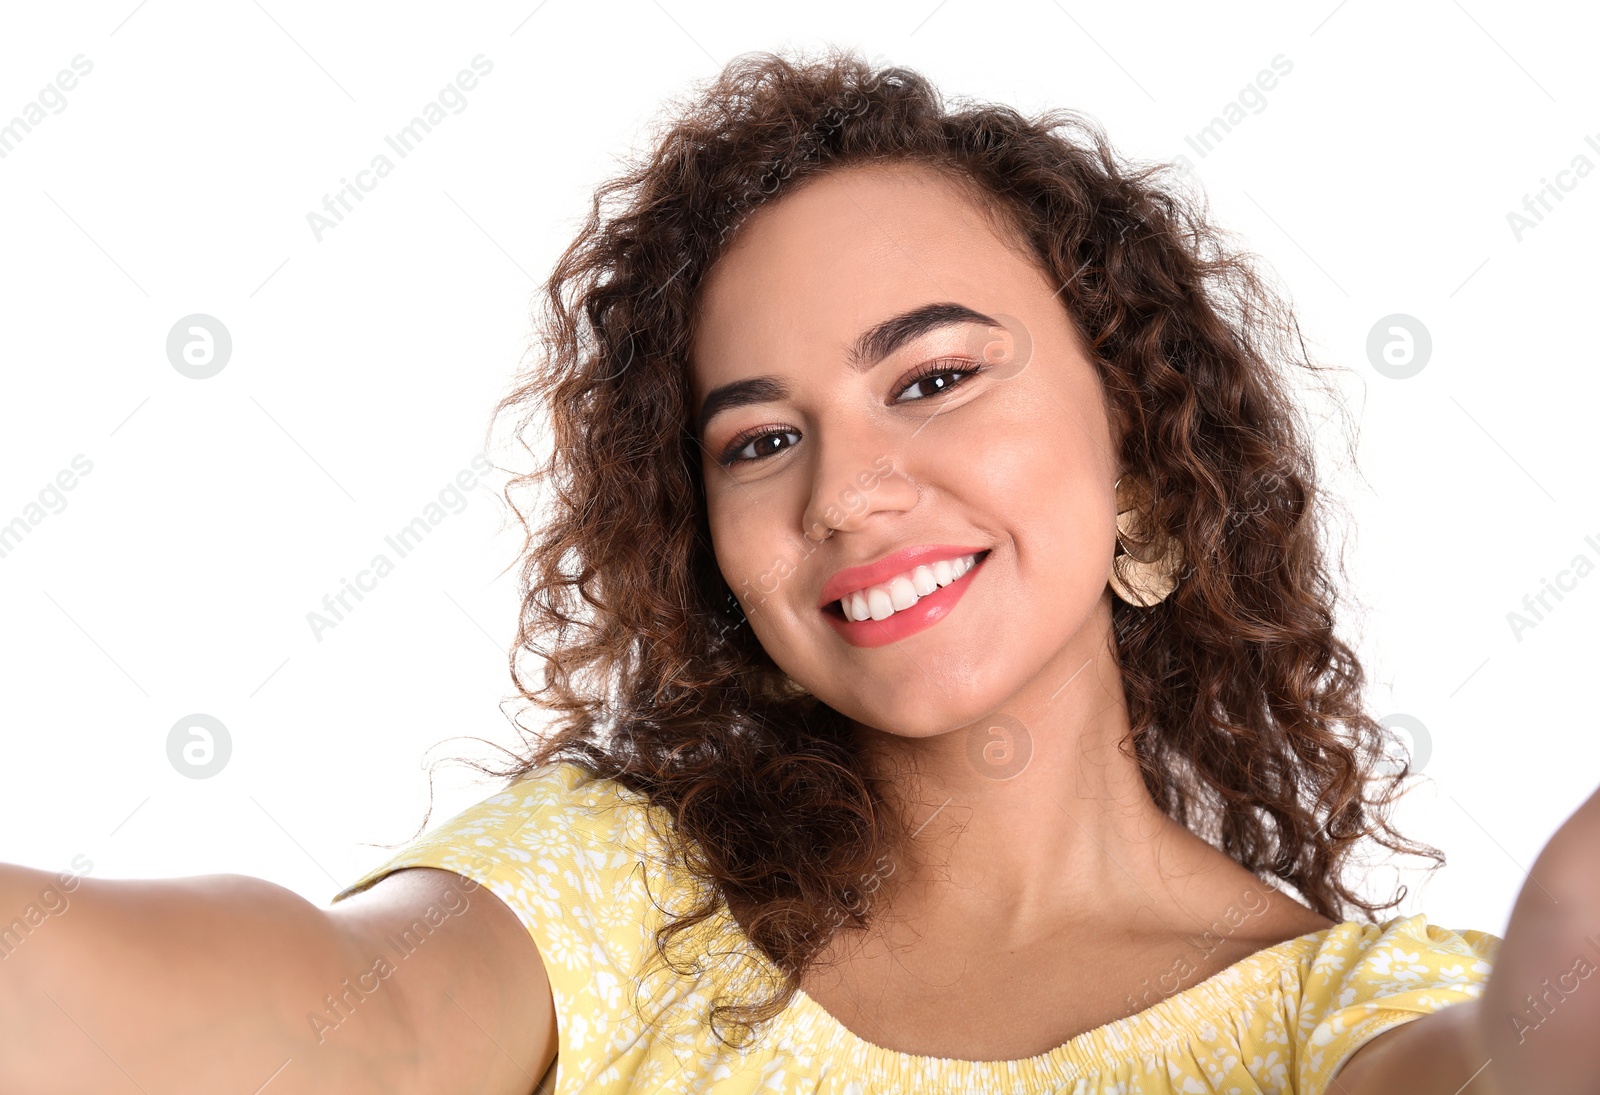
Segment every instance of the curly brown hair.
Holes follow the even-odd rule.
[[[1364,840],[1443,864],[1439,850],[1401,838],[1386,817],[1410,764],[1391,759],[1385,730],[1364,710],[1362,665],[1334,631],[1337,591],[1320,537],[1327,524],[1314,472],[1314,442],[1289,381],[1289,364],[1315,373],[1292,311],[1210,221],[1204,198],[1187,194],[1172,164],[1132,166],[1115,155],[1097,124],[1067,109],[1029,119],[1004,106],[961,101],[952,113],[928,78],[904,67],[879,67],[836,47],[819,57],[743,54],[679,108],[647,157],[599,188],[584,226],[548,278],[534,365],[494,411],[518,410],[518,437],[540,462],[505,488],[526,535],[512,681],[550,723],[500,775],[514,777],[562,760],[641,793],[673,820],[665,841],[699,886],[699,902],[655,932],[660,958],[674,935],[729,909],[786,980],[767,1000],[715,1001],[709,1021],[747,1028],[785,1009],[823,943],[842,925],[866,927],[875,907],[866,888],[905,835],[886,808],[888,787],[866,771],[843,716],[793,686],[742,623],[712,552],[687,368],[699,287],[745,216],[819,174],[848,164],[909,162],[960,182],[1024,239],[1054,283],[1102,378],[1127,467],[1155,486],[1154,525],[1180,541],[1186,565],[1175,593],[1150,609],[1115,601],[1113,625],[1137,762],[1158,807],[1265,880],[1290,886],[1319,914],[1340,921],[1352,907],[1371,915],[1400,903],[1366,901],[1344,878]],[[518,667],[521,653],[537,654],[542,681],[530,689]]]

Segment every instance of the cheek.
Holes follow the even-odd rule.
[[[1058,561],[1075,569],[1102,553],[1109,559],[1110,543],[1114,530],[1108,481],[1103,483],[1098,464],[1075,464],[1058,450],[1010,450],[1003,448],[991,450],[984,468],[983,483],[996,515],[1017,533],[1020,552],[1026,551],[1026,562]]]
[[[772,595],[793,570],[793,564],[780,549],[780,520],[776,507],[760,505],[735,484],[721,494],[708,494],[708,513],[712,544],[718,568],[729,587],[745,605],[747,613],[757,607],[762,598]]]
[[[738,534],[742,523],[736,506],[730,506],[727,498],[720,499],[708,492],[708,520],[714,557],[718,568],[730,589],[743,598],[752,573],[751,561],[751,536]]]
[[[1086,602],[1097,597],[1111,562],[1115,531],[1111,484],[1112,471],[1103,441],[1061,412],[1055,403],[1041,395],[1039,399],[1019,399],[1015,412],[994,418],[979,449],[951,453],[955,466],[965,466],[970,485],[1003,534],[1013,541],[1020,588],[1015,594],[1028,603]],[[1039,413],[1040,402],[1056,413]]]

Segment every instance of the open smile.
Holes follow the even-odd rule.
[[[931,626],[948,615],[969,587],[990,551],[984,550],[920,563],[872,585],[852,590],[824,604],[820,609],[838,633],[853,646],[874,647],[898,641]]]

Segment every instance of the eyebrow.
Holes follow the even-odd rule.
[[[952,302],[936,302],[923,305],[880,322],[863,332],[847,350],[846,360],[853,371],[862,372],[869,370],[907,343],[931,331],[952,325],[973,324],[1000,326],[993,318],[964,305]],[[696,437],[703,437],[706,425],[718,413],[741,406],[784,399],[790,394],[790,388],[783,380],[772,376],[758,376],[735,381],[715,388],[707,394],[696,421]]]

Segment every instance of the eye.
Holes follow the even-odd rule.
[[[944,358],[926,363],[915,370],[903,380],[898,390],[902,401],[916,401],[947,392],[965,383],[971,377],[984,371],[986,367],[964,358]],[[906,399],[906,394],[916,388],[925,388],[922,394]],[[940,381],[936,386],[934,380]]]
[[[736,436],[724,449],[718,459],[720,466],[728,467],[761,460],[793,446],[794,441],[786,441],[780,444],[773,444],[787,438],[799,439],[798,431],[785,428],[779,429],[766,428]]]
[[[945,383],[936,391],[895,402],[913,403],[953,391],[989,367],[977,363],[967,357],[940,357],[915,368],[902,378],[897,391],[904,397],[909,390],[943,377]],[[739,464],[753,464],[794,446],[794,441],[774,448],[769,443],[784,437],[798,437],[800,432],[784,427],[759,427],[731,439],[716,460],[722,467],[733,467]]]

